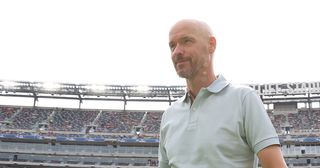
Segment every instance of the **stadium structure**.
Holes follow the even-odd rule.
[[[17,167],[22,168],[35,168],[42,167],[57,168],[66,167],[81,168],[85,167],[94,168],[106,167],[111,168],[115,167],[128,168],[150,168],[159,166],[157,161],[160,123],[163,110],[147,110],[143,108],[136,110],[127,109],[127,104],[131,102],[146,102],[150,103],[163,102],[170,104],[185,94],[185,86],[155,86],[99,85],[60,83],[51,84],[40,82],[16,81],[0,81],[0,98],[26,98],[31,99],[33,103],[28,106],[24,105],[9,105],[0,103],[0,167],[7,168]],[[296,83],[249,84],[260,96],[265,106],[266,110],[280,137],[281,148],[288,166],[297,168],[308,167],[320,167],[320,140],[319,136],[320,130],[320,82],[302,82]],[[76,100],[79,106],[75,108],[48,107],[38,106],[37,102],[43,99]],[[124,103],[122,107],[117,109],[82,108],[83,101],[93,101],[113,103],[118,102]]]

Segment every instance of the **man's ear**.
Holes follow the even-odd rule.
[[[216,40],[214,36],[211,36],[209,40],[209,51],[211,54],[214,53],[216,46]]]

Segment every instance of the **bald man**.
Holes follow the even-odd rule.
[[[213,58],[216,46],[216,40],[210,28],[206,23],[195,20],[181,20],[172,27],[169,34],[169,45],[171,52],[171,58],[177,74],[186,80],[187,90],[186,94],[178,100],[165,111],[162,117],[160,130],[159,159],[160,168],[247,168],[258,167],[258,158],[263,168],[287,168],[286,164],[281,153],[279,140],[275,130],[265,110],[261,100],[254,90],[246,86],[234,85],[230,83],[221,75],[215,75],[213,65]]]

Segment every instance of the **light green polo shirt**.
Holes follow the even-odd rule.
[[[257,167],[256,155],[261,149],[274,144],[280,144],[277,134],[266,112],[261,100],[254,90],[248,87],[229,84],[221,74],[208,88],[202,88],[196,97],[192,106],[189,98],[185,95],[169,107],[163,114],[160,129],[159,160],[160,168],[248,168]]]

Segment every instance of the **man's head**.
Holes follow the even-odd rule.
[[[206,23],[195,20],[181,20],[174,25],[171,29],[169,35],[169,45],[171,52],[171,57],[175,68],[177,73],[180,77],[188,79],[192,79],[199,75],[210,73],[209,71],[212,71],[212,64],[213,54],[215,50],[216,41],[212,34],[210,27]]]

